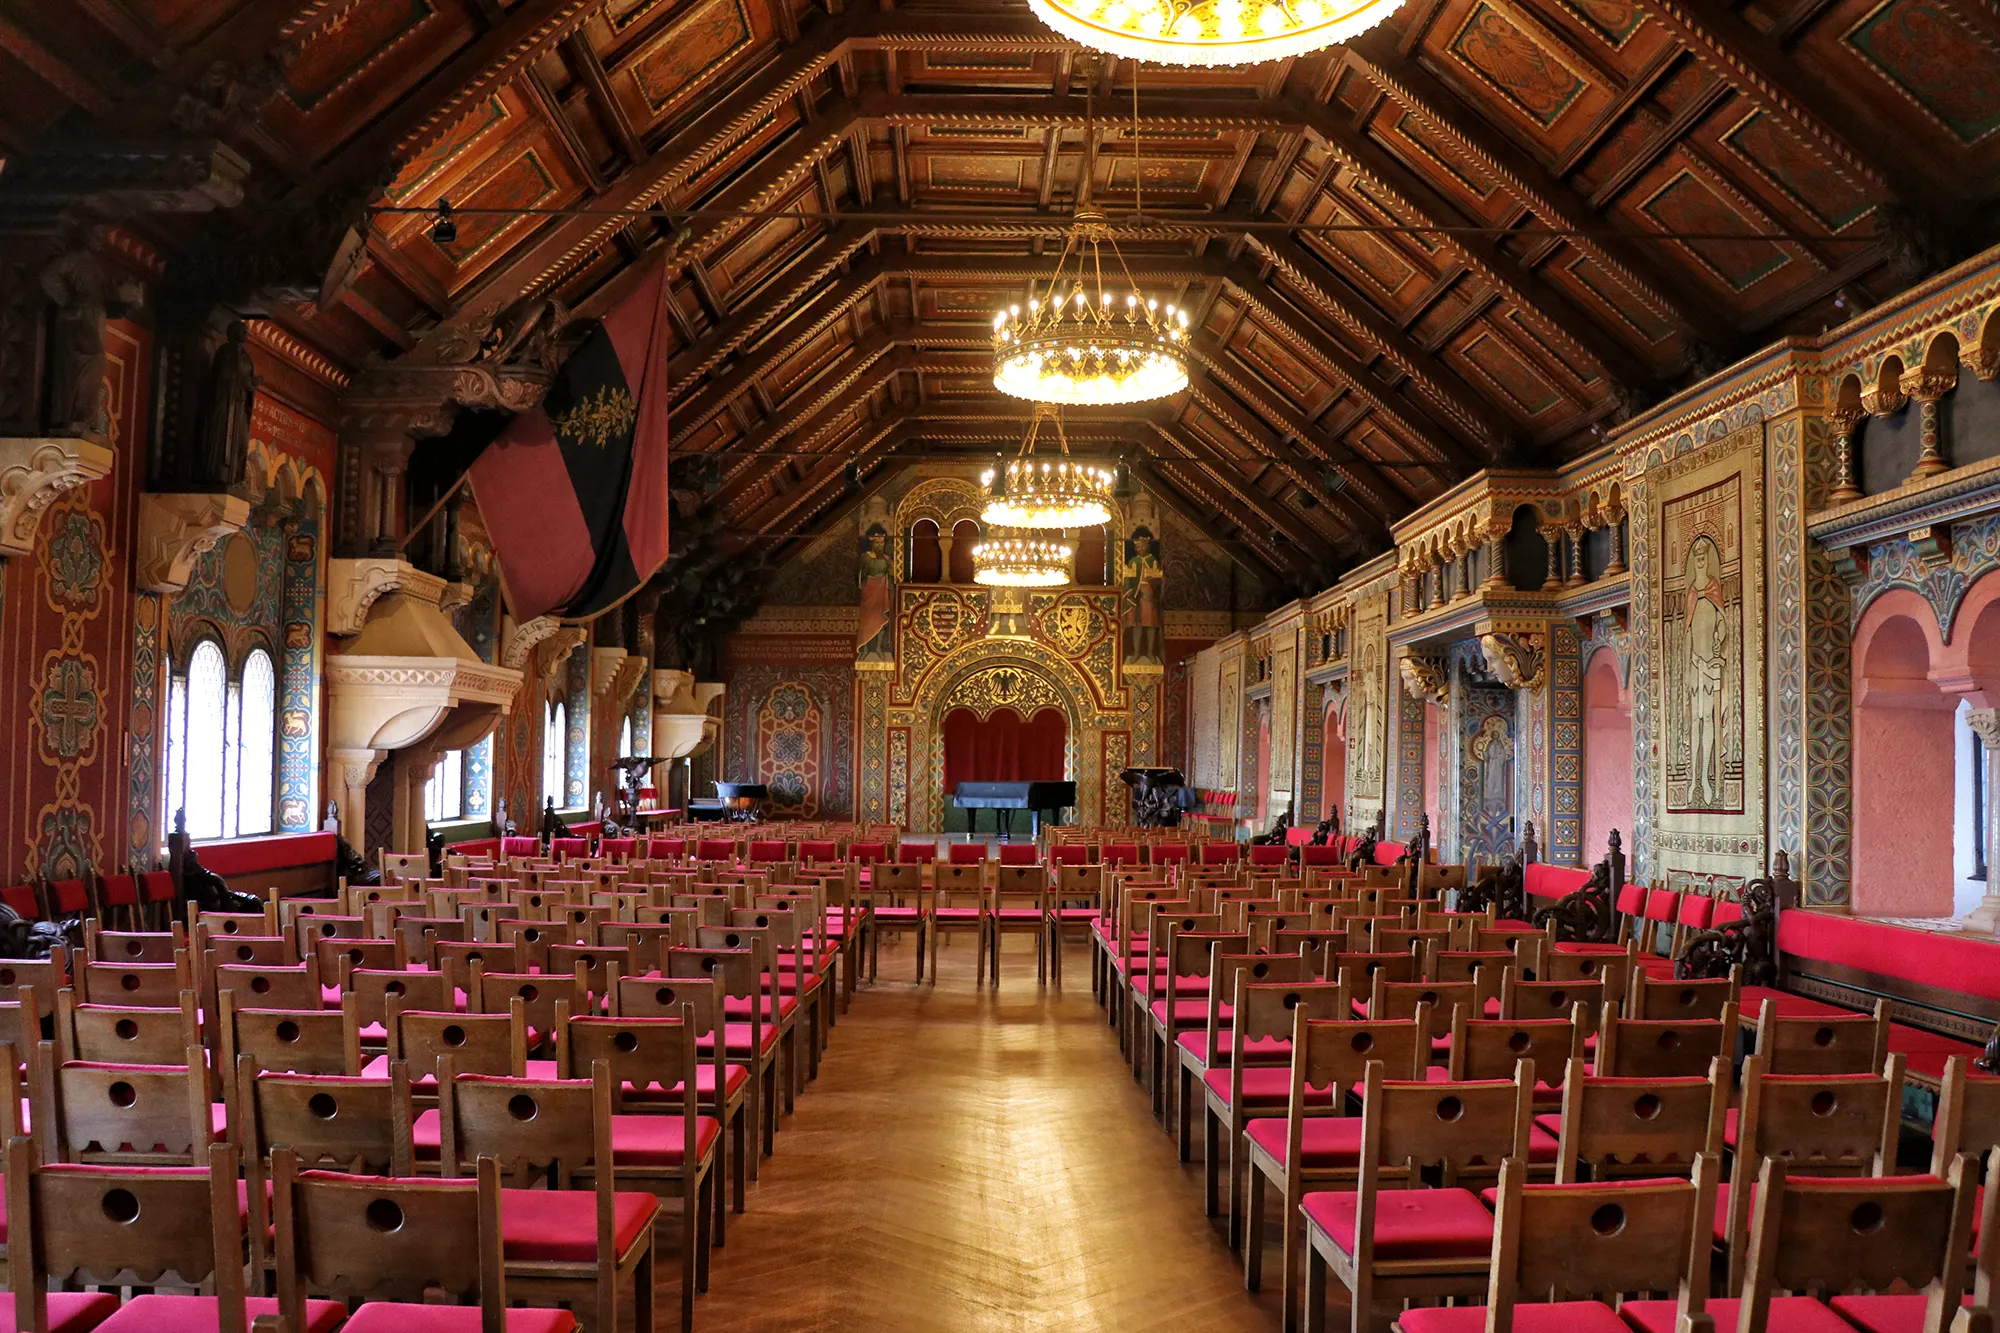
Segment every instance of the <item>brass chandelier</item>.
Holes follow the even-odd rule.
[[[1029,0],[1036,15],[1057,32],[1094,49],[1125,58],[1176,65],[1235,66],[1300,56],[1352,38],[1390,16],[1402,0]]]
[[[982,521],[991,527],[1015,529],[1070,529],[1094,526],[1109,521],[1116,478],[1112,470],[1101,464],[1070,458],[1059,406],[1039,401],[1019,454],[1001,466],[986,470],[980,479],[991,495],[982,513]],[[1051,424],[1059,452],[1037,455],[1036,447],[1044,422]]]
[[[1033,534],[1000,529],[973,546],[974,582],[985,586],[1007,588],[1042,588],[1063,586],[1071,582],[1070,565],[1074,552],[1068,543]]]
[[[1031,283],[1026,306],[1012,304],[995,314],[993,328],[994,386],[1002,392],[1035,402],[1071,405],[1110,405],[1148,402],[1187,388],[1188,317],[1185,311],[1143,295],[1125,263],[1104,213],[1093,205],[1091,158],[1086,152],[1077,188],[1076,211],[1051,277],[1039,290]],[[1126,286],[1121,292],[1106,288],[1103,255],[1107,249]],[[1142,205],[1138,151],[1137,84],[1134,80],[1135,199]],[[1095,142],[1094,99],[1087,104],[1085,144]]]

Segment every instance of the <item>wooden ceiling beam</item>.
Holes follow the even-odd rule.
[[[591,107],[610,132],[611,137],[631,163],[642,161],[646,155],[645,146],[609,81],[608,74],[595,48],[581,34],[571,34],[562,44],[563,55],[585,90]]]
[[[1239,541],[1257,551],[1260,558],[1281,578],[1288,569],[1294,577],[1312,577],[1316,564],[1303,546],[1274,539],[1270,521],[1255,513],[1255,505],[1248,513],[1229,497],[1236,491],[1218,476],[1213,468],[1164,433],[1156,432],[1151,439],[1155,447],[1145,450],[1152,461],[1148,471],[1155,479],[1163,475],[1173,488],[1203,504],[1235,525]]]
[[[1150,454],[1134,465],[1134,472],[1144,480],[1148,491],[1154,498],[1223,550],[1235,561],[1261,580],[1268,582],[1282,581],[1287,575],[1265,544],[1225,535],[1217,531],[1218,520],[1228,518],[1227,512],[1191,495]]]
[[[1934,209],[1950,203],[1951,197],[1911,168],[1909,154],[1897,151],[1873,156],[1858,146],[1879,140],[1881,134],[1852,113],[1852,100],[1838,89],[1826,87],[1809,67],[1793,58],[1778,41],[1753,27],[1727,5],[1709,0],[1639,0],[1639,8],[1684,43],[1696,58],[1734,86],[1752,103],[1787,121],[1848,173],[1905,205]]]
[[[602,8],[607,0],[523,0],[505,18],[472,41],[392,105],[392,109],[342,145],[311,174],[305,188],[313,195],[333,193],[380,170],[383,162],[405,163],[449,132],[471,107],[512,81]]]
[[[1323,536],[1289,512],[1282,502],[1257,492],[1242,476],[1240,463],[1228,458],[1192,432],[1178,419],[1153,422],[1157,436],[1179,448],[1183,455],[1201,463],[1219,483],[1235,495],[1270,528],[1282,531],[1288,540],[1323,559],[1331,556],[1331,548]],[[1291,468],[1282,461],[1265,455],[1271,461],[1291,472]]]
[[[860,225],[843,223],[831,228],[789,266],[774,272],[770,280],[738,299],[726,315],[694,344],[669,360],[669,382],[680,386],[711,370],[745,342],[783,316],[812,289],[832,275],[854,250],[868,242],[872,232]]]
[[[1439,134],[1446,136],[1548,225],[1579,232],[1605,227],[1605,221],[1575,189],[1476,113],[1447,85],[1415,60],[1403,56],[1386,30],[1379,29],[1352,42],[1346,49],[1347,64]],[[1577,236],[1566,242],[1613,274],[1635,298],[1687,335],[1717,347],[1727,344],[1735,327],[1729,318],[1671,274],[1651,255],[1626,239]]]
[[[1605,326],[1540,276],[1506,254],[1490,237],[1456,232],[1444,237],[1444,243],[1463,257],[1473,272],[1497,289],[1581,363],[1601,366],[1609,390],[1647,386],[1658,379],[1657,371],[1621,341],[1619,333]],[[1381,145],[1352,127],[1336,108],[1320,102],[1298,105],[1312,136],[1383,196],[1427,225],[1463,227],[1481,226],[1387,152]]]

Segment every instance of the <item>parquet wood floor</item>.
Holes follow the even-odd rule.
[[[1274,1249],[1265,1293],[1251,1297],[1216,1224],[1202,1217],[1200,1165],[1180,1166],[1090,997],[1088,959],[1080,943],[1065,953],[1066,989],[1037,989],[1031,953],[1009,940],[1000,992],[973,986],[975,952],[961,939],[943,950],[937,987],[912,987],[910,944],[884,944],[878,983],[860,990],[836,1029],[822,1073],[786,1124],[741,1217],[733,1217],[695,1316],[699,1333],[1022,1333],[1029,1331],[1273,1330],[1279,1328]],[[674,1300],[669,1276],[662,1284],[662,1311]]]

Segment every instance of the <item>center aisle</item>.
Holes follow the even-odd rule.
[[[974,988],[975,951],[960,937],[941,950],[938,986],[912,987],[913,956],[908,942],[882,947],[879,982],[861,989],[837,1027],[820,1077],[787,1120],[743,1216],[730,1218],[726,1248],[714,1255],[711,1289],[696,1308],[698,1333],[781,1333],[842,1330],[877,1333],[1013,1333],[1018,1330],[1273,1330],[1279,1327],[1276,1274],[1258,1298],[1243,1291],[1240,1269],[1201,1210],[1200,1165],[1179,1166],[1090,995],[1087,952],[1076,943],[1065,953],[1065,991],[1037,988],[1032,953],[1018,936],[1006,942],[1001,992]]]

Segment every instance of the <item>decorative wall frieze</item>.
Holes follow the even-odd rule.
[[[149,492],[141,495],[135,580],[139,590],[167,594],[184,591],[197,560],[225,537],[249,524],[251,506],[247,500],[223,493],[186,493],[158,494]]]
[[[10,157],[0,192],[0,201],[11,207],[55,210],[80,206],[115,213],[199,213],[235,207],[243,202],[250,162],[226,144],[216,139],[186,139],[149,142],[123,139],[69,139],[48,143],[42,152]]]
[[[32,554],[41,515],[64,493],[109,475],[115,459],[111,448],[78,438],[0,438],[0,558]]]

